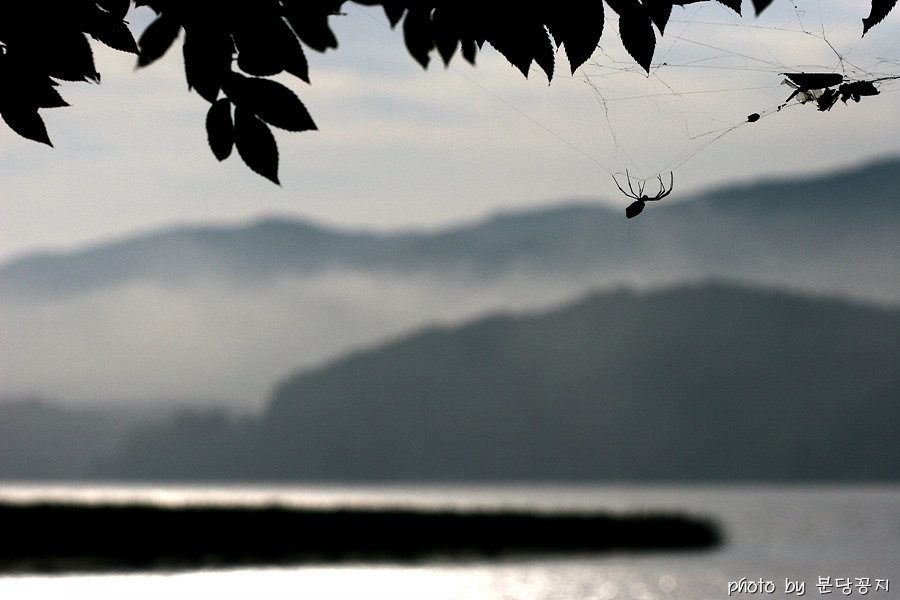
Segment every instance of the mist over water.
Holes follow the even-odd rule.
[[[296,369],[307,368],[432,323],[453,324],[496,310],[528,311],[563,301],[587,286],[514,274],[483,283],[427,276],[339,271],[330,271],[306,277],[284,277],[259,286],[238,286],[218,279],[205,279],[174,288],[143,282],[46,302],[8,303],[2,308],[5,319],[2,389],[6,394],[33,392],[56,399],[91,404],[156,399],[179,400],[214,399],[235,407],[258,407],[278,380]]]
[[[591,292],[621,288],[646,290],[703,278],[699,274],[662,265],[628,273],[598,272],[592,276],[536,273],[523,269],[492,278],[335,270],[304,276],[285,276],[257,285],[241,285],[215,278],[200,278],[186,285],[168,286],[143,281],[64,298],[2,304],[4,353],[0,357],[0,393],[8,396],[34,394],[65,403],[95,405],[151,402],[207,402],[246,410],[260,408],[277,382],[296,370],[313,368],[353,352],[431,325],[453,326],[493,312],[522,313],[547,310]],[[743,278],[821,294],[890,303],[893,286],[890,277],[861,276],[848,269],[843,284],[828,285],[827,277],[839,279],[842,274],[820,273],[814,264],[788,281],[767,276],[764,268]],[[661,262],[678,262],[672,256]]]
[[[209,403],[250,410],[262,408],[279,382],[301,370],[308,370],[425,327],[458,325],[490,313],[547,311],[591,293],[623,288],[645,290],[689,282],[723,280],[892,307],[900,306],[900,268],[895,197],[900,163],[887,161],[854,171],[801,182],[765,183],[707,194],[693,201],[655,206],[633,221],[592,203],[505,215],[446,230],[389,235],[342,232],[299,222],[269,220],[238,227],[180,227],[67,254],[39,256],[2,266],[0,273],[0,398],[35,396],[70,404]]]

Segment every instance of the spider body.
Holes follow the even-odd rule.
[[[674,175],[670,171],[670,183],[667,189],[660,174],[657,178],[659,185],[659,191],[652,197],[644,193],[644,189],[646,184],[646,180],[637,183],[637,190],[632,184],[630,175],[626,169],[627,192],[614,177],[615,183],[622,193],[635,200],[626,209],[626,218],[633,218],[642,212],[647,202],[660,200],[670,194],[674,185]]]

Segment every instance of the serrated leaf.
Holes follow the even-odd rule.
[[[304,105],[292,90],[277,82],[262,78],[251,78],[232,71],[225,80],[224,88],[225,92],[235,105],[255,115],[267,123],[277,127],[291,131],[315,130],[316,126]]]
[[[9,127],[19,135],[25,138],[52,146],[43,121],[39,115],[36,108],[26,107],[16,103],[9,104],[4,103],[0,105],[0,116],[6,122]]]
[[[742,0],[716,0],[721,4],[727,7],[739,15],[741,14],[741,8]]]
[[[644,70],[649,72],[656,41],[651,20],[638,0],[607,0],[607,4],[619,14],[619,34],[625,49]]]
[[[873,27],[880,22],[889,14],[896,4],[897,0],[872,0],[870,13],[867,17],[863,19],[863,36]]]
[[[673,5],[671,1],[661,0],[656,0],[652,2],[644,2],[643,4],[652,22],[656,26],[660,33],[660,35],[664,35],[665,28],[671,15]]]
[[[549,31],[558,45],[562,46],[567,56],[572,74],[591,57],[599,44],[604,25],[604,10],[602,2],[590,2],[580,12],[572,11],[570,6],[560,4],[552,15],[551,20],[547,23]]]
[[[242,159],[249,168],[279,185],[278,174],[278,151],[274,137],[266,124],[252,113],[236,105],[234,115],[234,143]]]
[[[36,106],[42,108],[52,108],[69,106],[69,104],[64,100],[56,89],[48,83],[46,86],[41,86],[35,98]]]
[[[553,79],[555,64],[555,59],[552,41],[545,27],[541,23],[534,28],[529,28],[530,30],[534,61],[540,66],[549,80]]]
[[[300,42],[293,32],[285,24],[282,33],[280,46],[284,62],[284,70],[309,84],[309,73],[308,62]]]
[[[188,85],[209,102],[215,102],[225,77],[230,73],[234,47],[230,36],[227,32],[219,30],[211,30],[207,28],[190,26],[185,29],[185,40],[183,46],[183,51],[185,74]]]
[[[207,113],[206,124],[208,142],[214,155],[219,161],[223,161],[231,154],[234,144],[235,135],[231,112],[231,102],[225,98],[213,103]]]
[[[514,66],[527,77],[532,63],[536,61],[548,77],[552,79],[555,61],[552,41],[544,26],[537,21],[525,19],[520,19],[512,22],[497,21],[495,26],[489,32],[487,41],[498,51]]]
[[[53,57],[48,67],[46,74],[52,77],[68,81],[80,81],[91,80],[99,82],[101,76],[97,73],[93,60],[93,54],[89,43],[84,34],[76,30],[58,30],[53,33],[52,38],[47,40],[47,54]]]
[[[95,39],[114,49],[135,54],[139,52],[137,44],[131,32],[124,21],[95,6],[89,17],[89,21],[85,26],[85,31]]]
[[[149,24],[141,36],[138,43],[139,49],[139,54],[137,63],[139,67],[148,65],[162,57],[175,41],[181,29],[181,24],[175,19],[166,14],[162,14]]]

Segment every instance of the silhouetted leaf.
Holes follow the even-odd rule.
[[[237,63],[239,68],[246,73],[257,76],[271,76],[286,70],[304,80],[308,80],[306,61],[296,35],[284,20],[274,15],[267,18],[255,18],[244,21],[233,33],[234,41],[238,52]]]
[[[338,42],[333,32],[328,25],[328,18],[330,14],[338,9],[342,2],[332,2],[332,7],[319,5],[313,6],[308,3],[294,3],[286,4],[284,8],[286,17],[293,30],[306,45],[315,50],[321,52],[338,46]]]
[[[591,2],[584,5],[580,11],[573,11],[571,6],[560,3],[547,24],[550,33],[558,45],[562,46],[567,56],[572,74],[591,57],[598,46],[604,25],[604,11],[602,2]]]
[[[643,4],[649,15],[651,20],[659,31],[661,35],[665,33],[665,28],[670,17],[673,5],[671,1],[661,0],[655,0],[653,1],[645,1]]]
[[[403,22],[403,35],[406,48],[410,54],[423,68],[427,68],[429,61],[429,55],[434,46],[434,38],[429,10],[410,8],[407,12]]]
[[[872,0],[870,13],[869,16],[863,19],[863,36],[874,26],[883,20],[890,12],[896,4],[897,0]]]
[[[650,65],[655,47],[655,35],[651,20],[638,0],[607,0],[607,4],[619,15],[619,31],[622,42],[628,52],[632,57],[645,71],[649,71]]]
[[[12,103],[0,102],[0,116],[6,122],[9,127],[19,135],[25,138],[52,146],[43,121],[39,115],[36,108],[31,108],[23,106],[18,103]]]
[[[385,0],[380,2],[389,21],[391,27],[395,27],[399,22],[407,8],[404,3],[392,0]]]
[[[41,87],[39,92],[35,99],[36,106],[42,108],[52,108],[69,106],[69,104],[63,99],[59,93],[53,86],[48,84],[48,85]]]
[[[555,55],[552,40],[542,23],[530,29],[532,35],[533,55],[534,61],[542,68],[549,81],[553,78],[555,66]]]
[[[50,77],[24,72],[20,69],[9,70],[0,68],[0,78],[7,78],[12,81],[16,81],[16,93],[11,97],[7,97],[5,100],[30,109],[63,107],[69,105],[61,96],[56,88],[56,84]]]
[[[716,0],[720,3],[729,8],[739,15],[741,14],[741,8],[742,0]]]
[[[48,66],[46,74],[52,77],[68,81],[83,81],[88,80],[99,81],[100,77],[95,68],[93,60],[93,54],[88,41],[84,34],[76,30],[66,31],[54,31],[51,39],[46,40],[45,51],[54,58]]]
[[[237,51],[237,66],[247,74],[258,76],[270,76],[280,73],[283,69],[283,61],[276,48],[270,41],[269,33],[265,27],[256,20],[248,22],[243,22],[232,34]]]
[[[147,26],[140,38],[138,43],[139,49],[138,66],[146,66],[162,57],[175,41],[181,29],[181,23],[166,14],[162,14]]]
[[[549,79],[552,79],[555,61],[552,41],[545,27],[537,21],[520,18],[508,21],[506,26],[496,26],[491,28],[487,41],[527,78],[532,62],[537,62]]]
[[[757,15],[761,14],[767,7],[771,4],[772,0],[753,0],[754,9]]]
[[[95,5],[85,31],[94,38],[114,49],[130,53],[138,54],[138,47],[130,30],[122,19],[102,10]]]
[[[278,151],[274,137],[265,123],[264,123],[251,112],[236,106],[234,113],[234,143],[240,156],[250,169],[278,184]]]
[[[231,154],[234,143],[234,126],[231,114],[231,102],[226,99],[220,99],[212,104],[207,114],[206,123],[208,142],[213,153],[220,162],[225,159]]]
[[[460,41],[460,50],[461,54],[466,61],[474,65],[476,60],[478,46],[474,39],[467,39],[465,38]]]
[[[185,73],[189,87],[196,90],[203,98],[210,102],[214,102],[217,98],[222,84],[225,78],[231,71],[231,66],[234,48],[230,35],[224,31],[201,27],[190,26],[185,28],[185,40],[183,46]]]
[[[308,63],[302,47],[298,39],[289,28],[285,25],[282,31],[283,35],[280,38],[281,51],[284,63],[284,70],[309,84],[309,78]]]
[[[111,15],[113,17],[120,20],[124,19],[130,7],[130,0],[96,0],[96,4]]]
[[[274,126],[291,131],[315,130],[316,126],[305,107],[293,91],[278,82],[261,78],[249,78],[232,71],[225,80],[224,88],[226,93],[235,105],[257,116],[264,121]]]
[[[432,15],[432,26],[434,38],[434,44],[443,61],[445,66],[449,64],[459,45],[459,24],[450,10],[437,8]]]

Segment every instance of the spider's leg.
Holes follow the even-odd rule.
[[[631,195],[626,191],[625,191],[619,183],[615,176],[613,176],[614,181],[620,191],[625,195],[629,197],[631,197]]]
[[[646,198],[647,201],[654,201],[659,200],[667,196],[672,190],[674,181],[672,172],[670,172],[670,185],[668,189],[666,188],[663,180],[661,175],[658,175],[659,189],[658,193],[653,197]]]
[[[665,193],[665,186],[660,173],[657,178],[660,184],[658,193],[651,200],[658,200],[663,197],[664,197]]]
[[[626,168],[626,174],[628,186],[631,191],[633,197],[637,199],[642,195],[642,190],[640,184],[638,184],[638,192],[635,192],[632,186],[631,179],[630,175]]]
[[[667,196],[671,193],[674,186],[674,174],[670,170],[670,184],[668,190],[664,187],[661,175],[659,177],[661,185],[660,193],[656,199],[658,200]]]
[[[644,199],[647,201],[655,201],[661,198],[664,187],[661,177],[662,176],[658,176],[657,178],[660,184],[658,193],[654,197],[649,197],[649,196]]]

